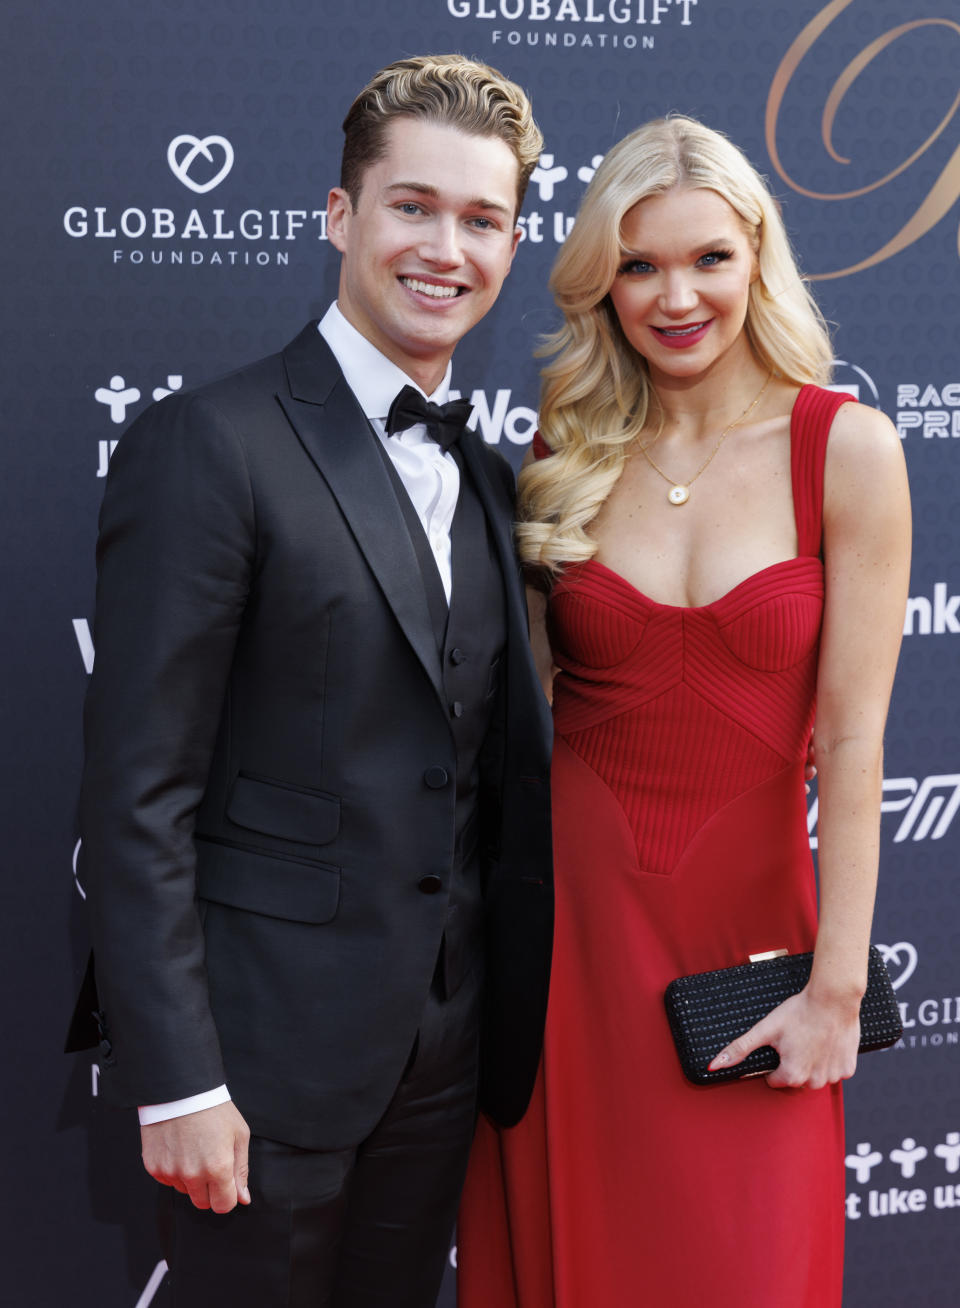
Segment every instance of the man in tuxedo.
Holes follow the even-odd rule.
[[[93,925],[102,1092],[117,1104],[139,1106],[144,1166],[165,1188],[161,1219],[175,1306],[430,1308],[438,1290],[479,1099],[506,1126],[522,1116],[536,1074],[546,999],[552,919],[548,782],[550,718],[530,657],[521,589],[511,546],[512,477],[504,460],[463,425],[470,405],[446,403],[453,347],[495,302],[519,241],[516,217],[542,142],[523,92],[489,67],[453,55],[402,60],[376,75],[346,116],[341,185],[329,193],[327,232],[342,258],[337,302],[281,352],[191,393],[170,396],[143,413],[119,443],[106,488],[98,540],[97,657],[85,711],[86,759],[81,804],[84,874]]]

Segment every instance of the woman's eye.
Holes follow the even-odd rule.
[[[732,251],[710,251],[703,255],[698,261],[699,266],[713,267],[717,266],[727,260],[731,257]]]
[[[625,262],[620,269],[621,274],[630,275],[640,275],[648,273],[653,270],[653,265],[646,261],[633,259]]]

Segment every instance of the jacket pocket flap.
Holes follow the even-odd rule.
[[[315,924],[329,923],[337,914],[340,889],[340,868],[224,845],[198,837],[197,892],[200,898],[272,917]]]
[[[235,781],[227,807],[227,816],[234,824],[281,838],[319,845],[331,841],[338,833],[340,821],[340,800],[337,796],[258,779],[240,774]]]

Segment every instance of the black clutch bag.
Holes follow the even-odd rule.
[[[667,1015],[685,1076],[700,1086],[772,1072],[779,1064],[779,1055],[772,1046],[762,1046],[736,1066],[707,1071],[710,1062],[728,1043],[743,1034],[787,998],[799,992],[809,980],[813,953],[789,955],[784,952],[742,965],[682,977],[670,982],[664,996]],[[878,949],[870,945],[867,988],[860,1009],[861,1041],[858,1049],[863,1052],[889,1047],[901,1037],[903,1028],[889,975]]]

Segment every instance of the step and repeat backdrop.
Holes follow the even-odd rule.
[[[524,240],[498,306],[458,351],[453,384],[472,400],[482,435],[518,465],[534,432],[538,389],[534,343],[555,321],[546,276],[601,155],[630,128],[673,109],[727,131],[771,181],[804,266],[835,329],[836,383],[895,420],[908,461],[915,506],[915,554],[901,665],[889,724],[885,769],[881,888],[874,931],[894,979],[906,1029],[896,1049],[865,1059],[847,1094],[847,1308],[950,1307],[960,1302],[960,939],[955,885],[960,839],[960,78],[960,0],[259,0],[7,0],[0,51],[6,144],[2,232],[2,512],[5,867],[2,924],[7,983],[3,1122],[7,1130],[2,1301],[16,1307],[145,1308],[166,1303],[165,1273],[152,1225],[152,1183],[140,1171],[135,1116],[101,1106],[94,1058],[58,1053],[87,948],[75,820],[82,696],[93,661],[93,545],[104,476],[127,423],[153,401],[279,348],[334,297],[338,260],[325,235],[325,198],[338,173],[341,119],[353,95],[377,68],[403,54],[460,50],[494,63],[530,90],[546,142],[522,216]],[[454,1305],[453,1251],[442,1306]],[[808,823],[816,847],[816,794]]]

